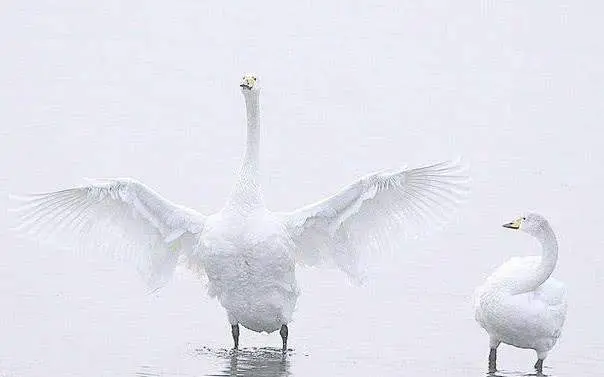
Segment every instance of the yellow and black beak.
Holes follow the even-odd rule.
[[[519,218],[514,221],[503,225],[503,227],[513,229],[519,229],[523,218]]]

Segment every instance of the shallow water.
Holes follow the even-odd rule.
[[[207,347],[203,347],[192,351],[189,355],[190,360],[194,363],[198,364],[198,372],[190,371],[185,375],[199,375],[220,377],[225,376],[239,376],[243,377],[264,376],[288,376],[292,375],[291,368],[291,364],[295,356],[293,351],[283,352],[279,349],[275,348],[254,348],[234,350],[223,348],[211,349]],[[162,371],[161,367],[156,367],[149,365],[143,365],[136,373],[136,377],[174,376],[179,375],[183,375],[182,372],[168,371]],[[216,365],[212,367],[208,367],[208,365]]]

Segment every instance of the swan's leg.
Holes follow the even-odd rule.
[[[287,350],[287,346],[288,330],[288,326],[285,324],[281,325],[280,334],[282,338],[283,343],[283,347],[282,350],[285,351]]]
[[[234,344],[234,349],[238,349],[239,343],[239,325],[237,324],[235,324],[231,326],[231,330],[233,338]]]
[[[492,338],[490,340],[490,349],[488,363],[489,373],[495,373],[497,369],[496,365],[497,359],[497,349],[500,343],[499,341]]]
[[[497,349],[495,348],[491,348],[489,353],[489,357],[488,361],[489,365],[488,364],[489,372],[491,372],[491,373],[496,371]]]
[[[543,365],[543,359],[539,358],[535,364],[534,367],[538,373],[542,373]]]
[[[543,364],[544,361],[547,356],[547,351],[543,352],[544,351],[537,351],[537,357],[538,359],[534,366],[538,374],[542,374]]]

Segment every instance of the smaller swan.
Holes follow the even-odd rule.
[[[532,349],[536,351],[538,360],[534,366],[538,373],[542,373],[543,361],[558,339],[565,320],[567,308],[566,290],[564,284],[550,277],[555,268],[558,256],[558,246],[555,234],[546,219],[537,214],[529,214],[503,226],[510,229],[519,229],[537,238],[542,245],[542,256],[514,257],[499,267],[476,291],[474,303],[475,307],[475,320],[488,332],[490,339],[489,372],[496,372],[496,351],[501,342],[520,348]]]

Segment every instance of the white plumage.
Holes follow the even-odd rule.
[[[567,307],[566,292],[564,284],[550,277],[557,263],[558,247],[554,233],[546,220],[538,214],[530,214],[504,226],[513,229],[520,229],[536,237],[542,245],[543,255],[539,257],[514,257],[497,269],[475,293],[475,319],[489,334],[491,351],[489,359],[489,369],[494,371],[496,367],[496,349],[501,342],[521,348],[534,349],[538,358],[535,368],[541,372],[543,361],[559,337],[565,320]]]
[[[286,347],[287,325],[291,319],[299,293],[295,276],[296,262],[311,265],[333,263],[354,278],[358,278],[358,259],[362,252],[384,248],[388,242],[397,240],[397,235],[443,221],[466,191],[466,175],[457,163],[446,163],[415,169],[369,175],[329,198],[289,213],[274,213],[265,208],[259,184],[259,90],[254,76],[244,76],[241,86],[246,104],[248,125],[247,146],[239,178],[225,206],[220,212],[206,217],[193,210],[170,203],[142,184],[131,179],[114,179],[56,192],[28,197],[20,210],[22,217],[21,229],[39,238],[50,236],[61,244],[77,247],[83,250],[104,249],[118,257],[135,261],[142,275],[153,289],[167,281],[178,262],[182,263],[207,277],[209,294],[218,299],[227,312],[237,348],[240,323],[250,330],[271,332],[279,329]]]
[[[83,252],[93,249],[105,251],[117,258],[134,262],[142,276],[151,288],[158,288],[169,279],[178,260],[180,254],[190,255],[195,241],[194,235],[198,236],[203,228],[204,217],[192,210],[174,204],[164,199],[143,184],[131,179],[113,179],[99,181],[83,187],[68,189],[46,194],[38,194],[20,198],[24,203],[19,209],[22,221],[19,228],[40,239],[51,240],[63,246],[75,248]]]

